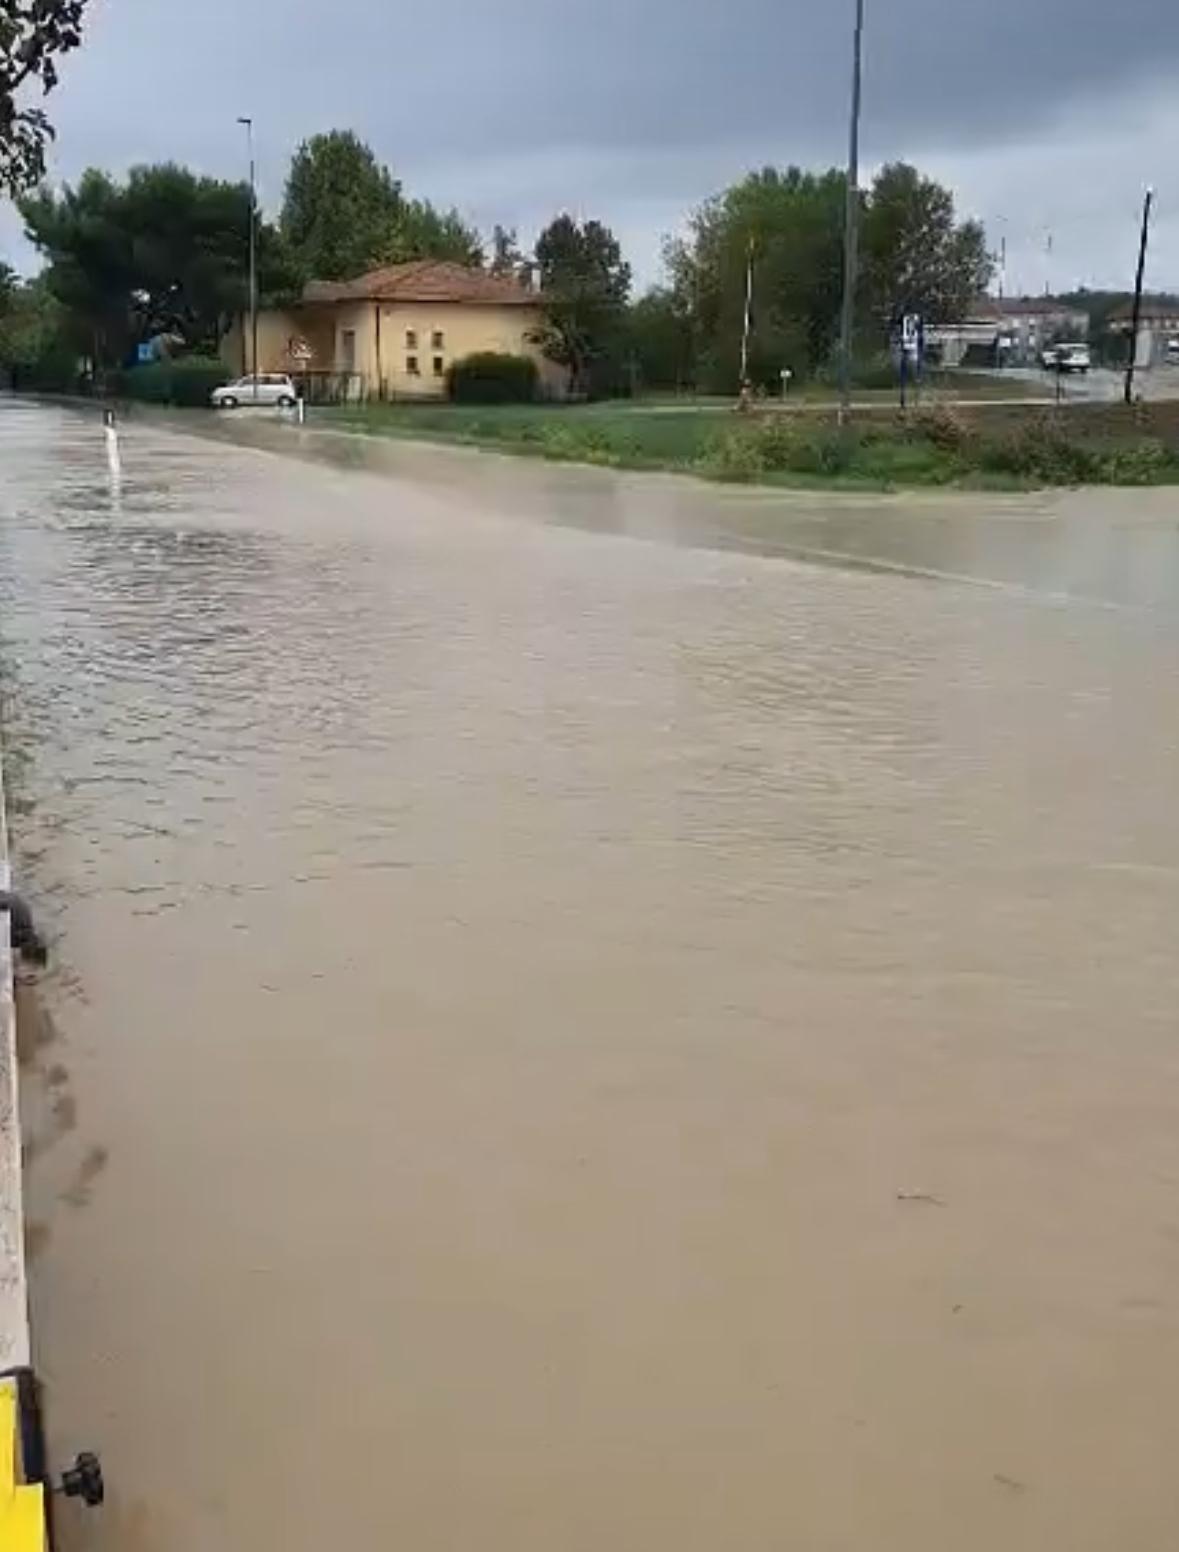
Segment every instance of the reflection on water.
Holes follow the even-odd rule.
[[[0,671],[21,865],[58,950],[25,1013],[52,1036],[32,1043],[27,1080],[35,1317],[57,1448],[102,1447],[115,1492],[101,1524],[65,1525],[68,1547],[188,1550],[362,1545],[514,1552],[745,1548],[1165,1548],[1177,1521],[1169,1442],[1179,1421],[1179,1069],[1173,924],[1179,898],[1173,529],[1146,505],[964,512],[959,536],[942,509],[816,510],[686,488],[393,449],[399,479],[131,426],[115,492],[94,421],[65,411],[0,403]],[[771,552],[806,545],[1015,587],[795,566]]]

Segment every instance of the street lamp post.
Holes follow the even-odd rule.
[[[258,296],[257,273],[257,220],[256,169],[253,132],[253,121],[251,117],[239,117],[237,122],[246,129],[249,164],[250,198],[249,229],[249,298],[251,353],[249,373],[254,380],[254,397],[257,393],[258,353]]]
[[[859,149],[862,85],[862,50],[864,23],[864,0],[855,0],[855,19],[852,91],[846,197],[843,288],[839,356],[840,423],[845,424],[850,414],[851,376],[855,299],[858,265],[859,217]]]
[[[740,358],[740,373],[739,392],[742,405],[746,402],[748,395],[748,373],[750,340],[752,320],[754,272],[754,238],[750,236],[747,248],[745,298]]]
[[[1131,326],[1129,362],[1127,367],[1124,393],[1125,403],[1130,406],[1133,402],[1133,385],[1136,366],[1145,268],[1154,191],[1148,187],[1144,199]]]

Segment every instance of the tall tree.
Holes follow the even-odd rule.
[[[466,224],[456,209],[440,211],[427,200],[412,199],[405,202],[396,216],[381,253],[382,262],[400,263],[416,259],[446,260],[472,267],[481,267],[483,263],[483,242],[478,231]]]
[[[749,367],[750,380],[767,388],[778,385],[782,368],[805,373],[826,361],[835,341],[842,279],[842,223],[846,182],[841,171],[815,174],[793,167],[783,170],[768,168],[750,175],[698,209],[691,218],[687,237],[668,245],[665,257],[680,306],[693,320],[702,383],[716,391],[735,392],[738,382],[750,259],[754,278]]]
[[[516,228],[507,228],[497,223],[494,227],[492,237],[492,254],[490,266],[490,273],[498,277],[512,277],[519,274],[524,263],[524,259],[518,243],[518,234]]]
[[[43,96],[50,94],[57,82],[57,59],[80,45],[86,0],[0,0],[0,191],[16,195],[35,185],[45,173],[45,148],[54,131],[43,108],[21,104],[18,99],[23,89],[39,86]]]
[[[573,391],[588,391],[595,367],[601,372],[619,346],[631,281],[631,268],[623,258],[620,244],[610,229],[593,219],[581,225],[563,213],[544,230],[536,243],[536,258],[544,306],[544,320],[536,339],[550,359],[569,369]]]
[[[683,299],[674,289],[657,286],[635,301],[629,310],[626,331],[629,350],[634,360],[641,385],[648,388],[683,388],[695,385],[696,370],[694,329],[692,316]]]
[[[404,205],[400,185],[364,142],[351,131],[335,130],[313,136],[298,147],[290,167],[280,219],[280,229],[307,278],[330,280],[353,278],[387,259],[393,231]]]
[[[28,236],[47,259],[46,283],[89,353],[107,365],[122,359],[132,344],[165,333],[175,335],[192,348],[214,351],[232,316],[245,306],[250,199],[246,186],[202,177],[173,164],[133,168],[124,184],[91,168],[73,189],[67,185],[58,195],[46,188],[20,202]],[[289,284],[280,243],[271,228],[260,229],[260,288],[264,296]]]
[[[89,168],[74,187],[65,185],[59,195],[44,187],[19,203],[27,236],[46,259],[46,284],[50,293],[63,308],[87,353],[106,363],[120,361],[133,337],[131,302],[135,279],[130,237],[121,218],[119,186],[105,173]]]
[[[59,304],[50,292],[43,276],[24,282],[14,280],[0,306],[0,374],[19,385],[25,382],[56,388],[73,388],[80,351],[71,340],[66,319]]]
[[[875,179],[867,199],[862,232],[863,273],[862,310],[866,308],[869,322],[887,336],[905,313],[917,313],[934,322],[960,319],[991,282],[994,267],[982,226],[973,221],[957,222],[952,192],[904,162],[884,166]]]

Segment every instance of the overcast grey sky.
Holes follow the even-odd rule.
[[[371,143],[413,193],[456,205],[478,225],[517,224],[526,240],[558,208],[603,218],[617,229],[642,280],[658,276],[660,236],[680,226],[689,207],[752,167],[773,163],[831,164],[845,159],[852,0],[481,0],[160,0],[93,0],[86,44],[68,60],[50,108],[59,128],[53,176],[73,179],[89,163],[122,171],[134,162],[175,159],[220,176],[240,176],[245,153],[237,114],[256,118],[263,203],[276,209],[289,156],[300,137],[327,127],[352,127]],[[1007,236],[1009,290],[1130,283],[1143,186],[1154,183],[1159,202],[1149,282],[1179,285],[1179,0],[868,0],[863,150],[867,166],[904,156],[953,184],[962,210],[985,220],[995,248]],[[13,211],[0,211],[0,253],[27,265]]]

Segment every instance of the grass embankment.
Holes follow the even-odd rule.
[[[371,433],[457,443],[557,460],[631,469],[662,469],[730,482],[778,484],[838,484],[886,488],[948,485],[1026,487],[1053,485],[1179,483],[1179,406],[1144,406],[1135,411],[1104,405],[1076,405],[1057,410],[998,404],[959,409],[936,405],[907,413],[861,414],[849,430],[841,432],[829,414],[772,409],[743,416],[724,408],[613,404],[582,406],[367,405],[317,412],[319,423]]]

